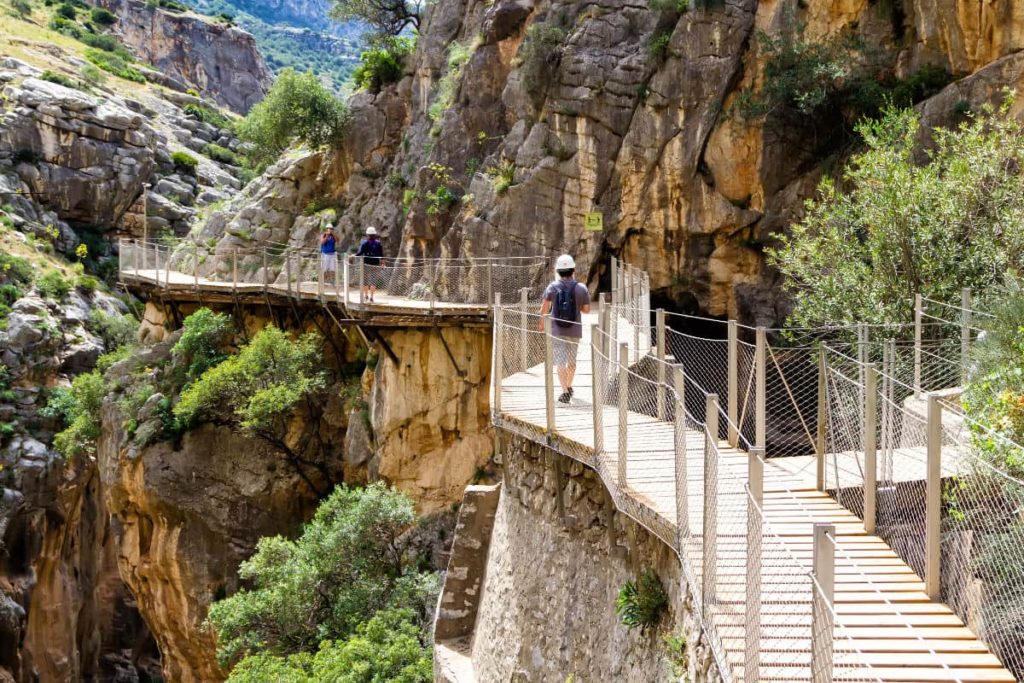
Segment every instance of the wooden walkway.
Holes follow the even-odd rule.
[[[947,606],[928,600],[922,579],[882,540],[866,533],[859,519],[815,487],[814,458],[769,459],[764,468],[764,540],[762,545],[761,664],[756,681],[794,681],[809,680],[811,597],[808,575],[811,569],[813,524],[824,521],[836,525],[834,680],[1011,682],[1016,680]],[[748,454],[720,442],[718,468],[716,597],[706,616],[716,632],[736,680],[752,680],[743,676],[746,611],[745,575],[746,541],[744,532]],[[550,441],[546,428],[544,365],[502,379],[500,421],[505,426],[591,465],[594,461],[592,370],[589,331],[595,315],[585,322],[586,335],[580,346],[574,398],[570,405],[556,404],[557,437]],[[627,482],[604,482],[671,529],[676,530],[675,465],[673,426],[643,414],[628,412]],[[683,542],[686,553],[701,557],[704,432],[692,431],[686,435],[689,533]],[[607,405],[602,410],[605,432],[604,472],[615,473],[618,409]],[[700,583],[700,560],[694,570]]]

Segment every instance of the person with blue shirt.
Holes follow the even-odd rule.
[[[337,242],[332,225],[328,224],[320,239],[321,267],[322,271],[325,275],[325,280],[330,280],[327,275],[329,272],[332,276],[336,271],[337,265],[336,248]]]
[[[375,228],[371,226],[366,229],[365,238],[360,244],[355,257],[362,257],[365,270],[364,295],[369,301],[373,302],[380,267],[383,255],[383,247]]]

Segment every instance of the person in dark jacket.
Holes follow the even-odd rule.
[[[383,255],[383,247],[375,228],[371,226],[366,229],[365,238],[360,244],[355,256],[362,258],[365,271],[364,276],[364,295],[370,302],[374,302],[374,296],[377,288],[376,284]]]

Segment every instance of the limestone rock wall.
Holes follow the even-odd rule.
[[[180,13],[149,7],[141,0],[101,0],[97,3],[118,15],[117,31],[141,59],[153,65],[167,76],[176,79],[235,112],[244,114],[265,96],[273,79],[251,34],[237,27],[224,24],[190,13]]]
[[[563,460],[565,511],[569,526],[559,519],[556,506],[556,478],[551,458],[560,457],[541,447],[502,432],[504,478],[491,537],[483,589],[471,649],[476,681],[564,681],[572,674],[576,680],[655,681],[674,681],[661,636],[669,632],[687,635],[688,680],[701,683],[720,680],[687,604],[679,560],[671,549],[623,515],[614,513],[609,533],[607,492],[596,474],[577,463]],[[624,628],[615,614],[615,599],[622,584],[633,578],[643,565],[655,569],[669,596],[669,607],[658,626],[646,632]],[[610,532],[618,549],[612,548]]]
[[[488,327],[431,328],[382,331],[382,336],[399,360],[397,366],[386,352],[380,353],[374,376],[369,416],[374,438],[374,454],[369,468],[371,477],[379,477],[409,494],[422,513],[434,512],[462,499],[463,488],[472,481],[477,470],[486,465],[493,451],[493,436],[489,413],[491,335]]]

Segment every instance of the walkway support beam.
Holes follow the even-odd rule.
[[[689,535],[688,480],[686,449],[685,388],[685,373],[682,365],[678,364],[672,366],[672,376],[675,393],[675,402],[673,408],[673,423],[675,474],[675,493],[678,547],[681,554],[684,549],[684,544]]]
[[[502,407],[501,402],[503,370],[504,324],[504,312],[501,305],[501,296],[498,292],[495,297],[493,308],[494,314],[494,349],[492,356],[494,360],[493,375],[494,396],[493,403],[494,423],[499,423]]]
[[[525,287],[520,290],[520,345],[521,359],[520,370],[525,373],[529,368],[529,313],[528,309],[529,305],[529,289]]]
[[[756,384],[755,405],[755,447],[763,449],[766,447],[766,405],[767,401],[766,390],[766,331],[764,327],[758,327],[756,331],[755,346],[755,380]]]

